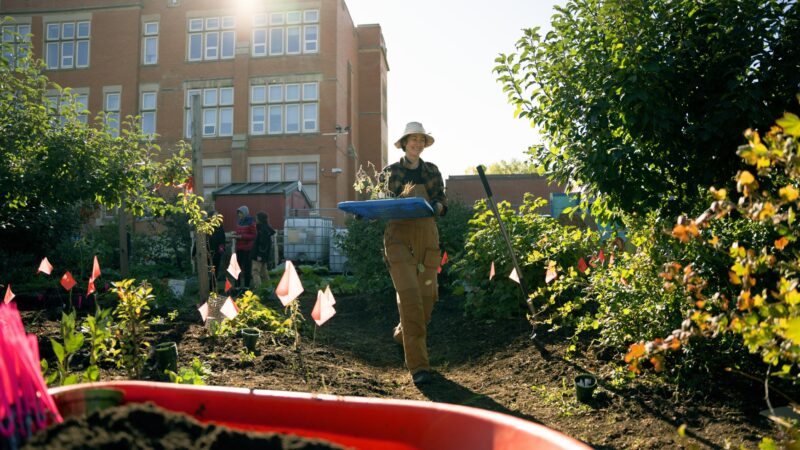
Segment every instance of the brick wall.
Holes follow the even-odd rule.
[[[544,177],[530,174],[516,174],[512,175],[486,175],[492,191],[494,201],[498,203],[502,201],[508,201],[515,207],[522,204],[525,194],[530,193],[537,197],[541,197],[549,201],[550,193],[563,193],[564,189],[557,185],[549,183]],[[449,201],[461,201],[468,205],[472,205],[475,201],[486,198],[486,193],[478,175],[459,175],[448,177],[445,184]],[[542,214],[550,214],[549,204],[536,211]]]

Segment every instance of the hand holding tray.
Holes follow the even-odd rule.
[[[434,215],[434,211],[430,204],[423,198],[415,197],[410,198],[399,198],[359,201],[348,201],[339,203],[338,208],[346,212],[352,213],[370,219],[404,219],[430,217]]]

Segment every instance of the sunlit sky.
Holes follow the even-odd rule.
[[[513,53],[515,43],[522,35],[522,29],[537,26],[548,31],[554,4],[564,4],[566,0],[494,0],[490,1],[424,0],[345,0],[355,24],[380,24],[386,42],[389,68],[388,81],[389,162],[397,161],[403,154],[392,145],[402,133],[407,122],[418,121],[436,138],[435,144],[423,153],[422,158],[438,165],[444,176],[464,174],[467,168],[513,158],[523,159],[525,150],[540,139],[538,133],[526,120],[514,118],[514,107],[509,104],[493,71],[495,57],[500,53]]]

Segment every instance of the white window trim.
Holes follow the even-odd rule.
[[[204,33],[200,32],[191,32],[193,33],[188,33],[187,38],[187,61],[203,61],[204,45],[203,46],[204,39]],[[191,50],[192,36],[199,36],[200,44],[199,57],[192,57]]]
[[[159,57],[159,39],[160,23],[157,21],[152,21],[150,22],[145,22],[143,26],[142,51],[142,65],[157,65]],[[147,59],[147,41],[155,41],[155,50],[154,59],[151,63]],[[155,31],[147,31],[148,25],[155,25]]]
[[[315,24],[310,25],[304,25],[302,32],[302,50],[304,54],[314,54],[319,53],[319,47],[320,34],[319,25]],[[306,29],[312,27],[316,28],[316,34],[317,38],[313,40],[306,40]],[[311,50],[309,50],[309,44],[313,44],[314,48]]]
[[[155,137],[157,133],[157,110],[158,100],[157,91],[146,90],[141,92],[140,97],[140,108],[139,108],[141,119],[142,132],[145,133],[145,130],[143,129],[144,121],[144,117],[145,113],[152,113],[153,119],[153,132],[147,134],[151,137]],[[149,94],[153,94],[155,98],[154,99],[154,105],[152,109],[145,109],[145,96]]]
[[[217,31],[212,31],[210,32],[204,32],[203,35],[203,60],[209,61],[218,60],[220,52],[220,33]],[[211,35],[216,35],[217,42],[215,46],[209,46],[208,41]],[[209,56],[209,52],[213,50],[216,52],[214,57]]]
[[[266,125],[267,121],[266,116],[266,105],[262,104],[255,104],[251,105],[250,114],[250,135],[262,135],[266,134]],[[256,121],[254,111],[255,108],[259,108],[263,110],[262,116],[264,120]],[[256,125],[260,125],[261,129],[260,131],[256,131]]]
[[[285,54],[285,43],[286,27],[270,27],[268,34],[268,50],[270,56],[279,56]],[[272,31],[280,31],[281,35],[281,46],[280,51],[273,51],[273,44],[272,46],[273,38]]]
[[[235,59],[236,45],[235,39],[236,41],[235,31],[224,30],[220,32],[219,53],[219,59],[224,60]],[[224,49],[225,35],[232,36],[232,43],[230,56],[223,53]]]
[[[84,20],[69,20],[46,22],[44,24],[44,59],[47,70],[74,69],[80,69],[89,68],[91,64],[91,20]],[[79,49],[83,43],[85,45],[86,57],[86,62],[81,64],[79,58]],[[72,48],[72,55],[66,59],[71,62],[65,64],[64,49],[66,44],[70,44]],[[64,28],[68,25],[72,25],[72,34],[70,38],[64,38]],[[84,35],[79,35],[80,24],[88,24],[88,34]],[[57,36],[50,36],[50,30],[58,30]],[[51,55],[51,49],[57,50],[57,55]],[[52,57],[56,60],[54,65],[49,64]]]
[[[297,55],[302,54],[303,46],[303,30],[301,26],[297,25],[298,26],[287,26],[285,30],[285,51],[287,55]],[[298,36],[298,47],[296,51],[290,51],[289,46],[289,37],[290,29],[296,29]]]
[[[319,23],[319,10],[317,9],[311,9],[307,10],[303,10],[303,22],[306,23]],[[307,15],[311,13],[313,13],[316,15],[316,19],[309,19],[308,20]]]
[[[251,56],[258,57],[267,56],[268,52],[268,32],[266,28],[252,29],[252,35]],[[256,42],[256,32],[264,32],[264,38],[263,42]],[[263,46],[263,51],[258,51],[256,46],[260,47]]]
[[[319,82],[302,82],[298,81],[280,84],[254,84],[250,86],[249,119],[249,133],[254,136],[269,135],[289,135],[319,132]],[[297,108],[297,130],[289,130],[289,108]],[[297,87],[297,96],[288,101],[286,95],[288,91],[287,87]],[[309,120],[306,116],[306,109],[313,104],[314,116],[311,120],[312,126],[307,126]],[[256,108],[263,109],[264,122],[255,120],[255,114]],[[253,93],[263,90],[266,98],[256,100]],[[280,125],[273,120],[273,112],[280,112]],[[270,93],[280,91],[280,98],[274,97],[270,100]],[[309,96],[306,91],[315,90],[316,96]],[[263,132],[257,128],[263,128]]]
[[[235,121],[235,110],[234,106],[235,98],[235,88],[232,86],[218,86],[216,87],[192,88],[186,89],[185,93],[184,116],[184,138],[191,138],[191,102],[192,96],[196,94],[200,96],[201,117],[201,138],[228,137],[233,136]],[[223,112],[230,111],[230,131],[222,132],[222,122]],[[222,90],[230,90],[230,102],[222,103]],[[207,116],[212,110],[214,114],[214,124],[206,120]],[[207,132],[206,127],[211,127],[213,124],[213,132]]]

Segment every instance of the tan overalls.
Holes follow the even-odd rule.
[[[430,370],[427,346],[427,325],[430,320],[433,306],[438,297],[437,270],[440,262],[439,243],[439,234],[434,217],[413,219],[390,220],[385,230],[384,237],[385,256],[388,263],[392,280],[397,293],[397,301],[400,318],[400,322],[394,331],[394,340],[403,344],[406,366],[412,375],[421,370]],[[429,199],[424,186],[416,185],[414,191],[414,196]]]

